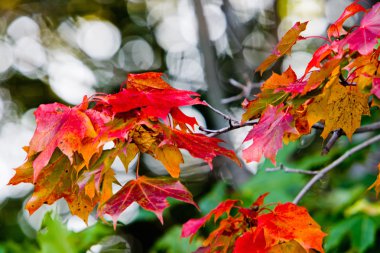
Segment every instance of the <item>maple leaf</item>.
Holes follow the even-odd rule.
[[[99,210],[99,215],[109,214],[112,218],[116,229],[117,220],[120,214],[129,206],[134,202],[136,202],[143,208],[154,213],[163,224],[163,220],[162,213],[169,205],[166,198],[170,197],[193,205],[198,208],[197,204],[193,201],[191,193],[177,180],[170,178],[149,178],[145,176],[142,176],[130,181],[125,185],[104,204]]]
[[[128,143],[127,145],[123,146],[118,154],[118,156],[122,163],[124,167],[126,172],[128,172],[128,168],[130,163],[136,156],[139,152],[139,148],[137,147],[135,143]]]
[[[16,185],[20,183],[33,183],[33,160],[35,159],[28,159],[26,162],[17,168],[14,169],[16,173],[10,180],[8,183],[8,185]]]
[[[125,89],[118,93],[102,97],[98,97],[102,102],[112,107],[112,112],[116,114],[117,113],[127,112],[136,109],[141,109],[141,114],[147,117],[157,117],[163,119],[167,117],[172,108],[176,108],[182,106],[186,106],[200,104],[205,104],[199,98],[199,94],[193,91],[179,90],[173,88],[161,89],[150,89],[140,90],[132,88],[129,89]]]
[[[379,173],[376,180],[368,189],[369,190],[373,188],[374,188],[376,192],[376,196],[378,197],[380,193],[380,164],[379,162],[378,167]]]
[[[339,59],[333,59],[324,64],[319,70],[313,71],[311,73],[306,85],[305,86],[302,95],[304,95],[308,92],[312,91],[324,84],[326,80],[330,77],[332,77],[336,76],[340,74],[340,67],[339,65],[341,60]]]
[[[266,243],[266,247],[270,248],[284,241],[296,240],[308,253],[310,249],[317,250],[322,253],[324,252],[322,245],[323,238],[327,235],[321,231],[319,226],[310,216],[304,207],[300,207],[292,203],[286,203],[284,204],[278,204],[272,212],[258,216],[257,221],[258,223],[256,231],[260,231],[261,227],[264,231],[265,239]]]
[[[218,143],[223,142],[221,139],[206,136],[201,134],[193,133],[188,133],[174,129],[164,128],[164,132],[166,136],[165,140],[159,145],[167,144],[171,144],[184,149],[188,150],[193,157],[200,158],[207,162],[211,169],[213,168],[212,163],[213,158],[221,155],[225,156],[229,158],[235,162],[240,166],[241,165],[240,161],[234,152],[218,145]]]
[[[305,73],[307,73],[314,67],[321,67],[320,62],[325,58],[332,52],[332,49],[330,45],[328,44],[324,44],[315,51],[312,58],[308,64],[305,70]]]
[[[362,115],[369,115],[368,95],[361,93],[358,89],[358,87],[348,86],[344,86],[339,83],[339,78],[336,76],[329,81],[329,82],[326,86],[323,93],[317,96],[313,102],[308,107],[306,116],[310,126],[320,120],[324,120],[325,124],[324,130],[321,135],[325,140],[329,133],[334,130],[341,129],[345,132],[348,138],[350,139],[357,128],[360,127]]]
[[[43,167],[47,165],[54,151],[57,147],[68,157],[71,162],[74,152],[77,151],[82,154],[85,159],[85,162],[88,163],[93,154],[98,151],[96,146],[91,145],[92,148],[87,148],[83,149],[83,142],[88,139],[91,139],[98,136],[90,119],[83,110],[83,108],[79,107],[70,108],[64,105],[55,102],[54,104],[40,105],[34,114],[35,114],[37,125],[35,132],[30,142],[28,157],[32,156],[39,153],[33,163],[34,171],[34,179],[36,181]]]
[[[335,37],[339,38],[341,35],[345,35],[347,32],[343,29],[343,25],[346,20],[352,16],[359,12],[366,12],[365,8],[358,4],[358,0],[355,1],[355,2],[347,6],[339,18],[332,24],[330,26],[327,31],[328,37],[330,38]]]
[[[139,90],[139,91],[153,89],[174,89],[167,82],[163,80],[163,74],[159,72],[145,72],[147,73],[135,74],[128,74],[126,84],[128,89],[133,88]]]
[[[251,119],[253,119],[258,118],[261,114],[267,107],[268,105],[272,105],[275,106],[282,103],[283,102],[288,98],[288,94],[282,91],[276,93],[275,94],[273,89],[264,89],[258,96],[257,98],[253,100],[248,102],[247,100],[244,101],[242,106],[246,110],[242,116],[242,122],[245,122]]]
[[[299,37],[300,33],[306,29],[307,23],[307,22],[302,23],[298,22],[297,23],[293,25],[293,27],[286,32],[286,33],[281,39],[275,48],[273,53],[264,60],[259,66],[256,70],[257,71],[255,72],[260,71],[260,75],[261,74],[271,65],[281,57],[286,54],[290,53],[290,51],[294,44],[300,39]]]
[[[374,77],[372,82],[372,86],[371,93],[375,95],[376,97],[380,99],[380,77]]]
[[[183,225],[182,237],[193,236],[199,229],[202,226],[214,216],[214,222],[220,220],[218,227],[213,231],[203,243],[203,247],[199,248],[200,252],[225,252],[244,253],[248,252],[263,253],[289,253],[298,252],[302,253],[311,252],[310,250],[317,250],[323,253],[322,243],[323,239],[326,234],[321,231],[320,227],[310,216],[305,208],[297,206],[291,203],[277,204],[273,211],[269,211],[267,207],[263,206],[264,200],[268,193],[265,193],[257,198],[257,200],[248,208],[244,208],[237,205],[238,201],[234,200],[228,200],[221,203],[206,215],[199,219],[191,219]],[[231,212],[232,207],[238,209],[238,212]]]
[[[180,171],[180,167],[179,165],[184,162],[183,158],[181,153],[177,147],[173,145],[164,145],[162,146],[157,148],[155,152],[156,158],[162,162],[164,166],[172,177],[177,178],[179,177]]]
[[[347,36],[342,42],[343,47],[347,43],[351,51],[358,51],[362,55],[366,55],[371,53],[377,43],[380,36],[380,3],[376,3],[372,8],[363,18],[361,21],[359,28],[354,31]]]
[[[185,114],[178,108],[172,108],[170,112],[171,117],[172,115],[173,123],[173,128],[176,128],[174,127],[179,126],[181,130],[186,130],[188,124],[194,131],[194,126],[199,124],[198,123],[195,117],[190,117]]]
[[[270,78],[269,78],[264,82],[262,86],[262,90],[265,89],[270,89],[274,90],[274,92],[284,91],[286,93],[290,93],[292,98],[302,93],[306,84],[306,82],[302,81],[298,81],[295,73],[291,67],[289,65],[289,68],[284,72],[280,75],[273,73]]]
[[[35,181],[35,187],[32,196],[28,201],[25,208],[32,214],[44,204],[51,204],[62,197],[66,199],[71,195],[77,178],[77,171],[71,164],[67,156],[58,150],[56,150],[53,155],[47,166],[41,171],[39,179]],[[28,160],[25,164],[16,169],[16,176],[8,183],[13,184],[20,182],[20,174],[24,178],[25,182],[30,182],[34,175],[29,173],[33,172],[32,162]]]
[[[258,253],[266,253],[269,251],[266,247],[266,243],[265,238],[264,231],[262,228],[258,233],[256,229],[255,233],[251,231],[246,232],[236,240],[234,249],[233,253],[243,253],[247,252]]]
[[[211,219],[212,216],[214,216],[214,222],[216,222],[224,213],[229,214],[230,211],[238,201],[239,200],[226,200],[222,202],[216,207],[203,217],[198,219],[191,219],[186,222],[183,226],[182,230],[181,237],[186,237],[193,236],[207,221]]]
[[[291,114],[287,112],[283,112],[283,105],[275,106],[269,105],[263,114],[258,123],[252,129],[245,138],[244,142],[248,141],[253,140],[253,144],[252,144],[247,148],[243,150],[243,158],[248,162],[254,161],[259,162],[263,155],[271,160],[273,164],[277,164],[275,160],[277,152],[282,146],[283,135],[287,133],[298,134],[297,130],[292,126],[293,118]]]

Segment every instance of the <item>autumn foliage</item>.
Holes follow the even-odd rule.
[[[241,163],[235,152],[220,146],[221,139],[194,132],[197,120],[181,112],[180,107],[194,105],[207,106],[196,92],[174,89],[166,82],[161,73],[146,73],[142,74],[129,74],[125,85],[118,94],[97,94],[89,98],[85,97],[82,103],[72,108],[58,103],[42,105],[35,111],[37,127],[28,147],[24,148],[27,154],[27,161],[16,169],[16,174],[8,184],[34,183],[34,191],[26,206],[31,215],[44,204],[51,204],[61,198],[66,200],[72,213],[87,221],[89,215],[95,208],[99,217],[110,214],[116,227],[118,216],[135,201],[143,208],[154,213],[163,222],[162,213],[169,205],[166,199],[170,197],[196,206],[191,194],[179,180],[183,159],[181,150],[186,150],[194,157],[202,159],[212,168],[212,161],[217,156],[225,156],[237,163]],[[362,115],[370,115],[370,107],[380,106],[380,52],[378,40],[380,36],[380,2],[367,10],[356,1],[347,7],[337,21],[328,28],[326,42],[315,51],[302,76],[298,77],[290,66],[283,74],[272,73],[261,87],[261,92],[253,101],[243,101],[244,112],[240,123],[257,120],[243,141],[250,143],[243,151],[243,158],[246,162],[259,161],[264,157],[276,165],[276,153],[284,144],[307,135],[316,124],[323,125],[322,138],[327,140],[331,134],[338,131],[350,139],[361,125]],[[217,228],[211,233],[197,252],[323,252],[322,243],[325,234],[304,208],[291,203],[263,205],[266,194],[261,196],[247,209],[237,200],[225,200],[203,218],[189,220],[183,227],[182,237],[194,236],[207,221],[218,222]],[[128,182],[116,193],[112,191],[112,184],[118,184],[111,166],[116,157],[120,158],[127,172],[133,159],[139,159],[141,152],[150,155],[162,163],[171,177],[151,178],[139,175],[137,166],[136,179]],[[283,37],[269,56],[256,70],[262,74],[274,63],[286,54],[290,54],[294,44],[306,38],[300,35],[307,28],[307,23],[297,22]],[[357,13],[364,14],[359,27],[344,27],[344,22]],[[379,194],[380,182],[378,178],[372,186]],[[105,150],[104,145],[111,142],[113,147]]]

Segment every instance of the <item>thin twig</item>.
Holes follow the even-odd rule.
[[[323,155],[329,154],[328,153],[336,142],[340,137],[341,136],[342,136],[344,132],[343,133],[342,129],[338,129],[333,131],[331,136],[327,143],[323,148],[322,152],[322,156]]]
[[[252,82],[247,76],[246,80],[246,84],[243,84],[239,82],[234,79],[229,79],[229,83],[233,86],[242,90],[241,93],[237,94],[237,95],[222,99],[221,102],[223,104],[227,104],[232,102],[237,101],[243,98],[247,98],[251,95],[252,89],[261,87],[262,83],[256,83]]]
[[[376,122],[374,123],[370,123],[372,124],[365,125],[355,130],[354,134],[367,132],[371,132],[376,130],[380,130],[380,122]],[[324,124],[318,122],[313,125],[312,128],[323,130],[324,128]],[[342,134],[343,135],[345,135],[344,131]]]
[[[373,131],[378,130],[380,129],[380,122],[374,122],[376,123],[369,124],[361,127],[357,129],[354,133],[360,133],[369,132]]]
[[[315,175],[319,173],[319,171],[310,171],[298,169],[294,169],[285,167],[282,163],[279,167],[273,168],[268,168],[267,167],[266,172],[270,172],[283,171],[287,173],[297,173],[302,174]]]
[[[250,126],[254,125],[258,123],[259,119],[255,119],[255,120],[248,121],[243,123],[232,123],[227,127],[215,130],[204,128],[201,125],[198,129],[202,131],[208,133],[208,136],[212,137],[220,134],[228,132],[235,129],[241,128],[246,126]]]
[[[203,101],[206,105],[207,106],[212,110],[223,117],[223,118],[227,120],[231,123],[239,124],[240,122],[238,120],[234,119],[230,116],[226,114],[215,108],[209,104],[205,101]]]
[[[327,166],[322,169],[306,184],[293,201],[294,204],[298,204],[298,203],[306,193],[310,190],[313,185],[323,177],[331,170],[337,166],[353,154],[370,145],[376,142],[380,141],[380,135],[377,135],[347,151],[344,154],[334,161]]]
[[[342,129],[338,129],[338,130],[333,131],[331,136],[327,143],[323,148],[322,152],[322,156],[323,155],[329,154],[328,153],[335,144],[338,139],[343,135],[345,135],[345,134]],[[369,132],[375,131],[380,129],[380,122],[374,122],[376,123],[369,124],[361,127],[355,130],[354,134]],[[320,129],[324,129],[324,125],[320,123],[315,123],[317,124],[313,125],[313,128]]]

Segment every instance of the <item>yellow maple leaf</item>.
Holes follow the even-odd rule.
[[[323,93],[317,96],[313,103],[308,108],[307,115],[307,119],[310,126],[320,120],[324,120],[325,124],[325,128],[321,135],[325,140],[330,132],[338,129],[342,129],[351,141],[352,136],[356,129],[360,127],[361,119],[361,115],[369,115],[368,95],[361,93],[358,89],[358,87],[352,86],[344,86],[339,83],[339,79],[336,75],[327,83]]]
[[[180,168],[179,164],[184,163],[183,158],[181,153],[177,147],[172,145],[163,145],[162,147],[158,147],[155,152],[156,158],[156,159],[160,160],[166,169],[172,177],[177,178],[179,177],[180,172]]]

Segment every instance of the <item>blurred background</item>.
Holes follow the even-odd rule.
[[[91,217],[88,228],[79,218],[70,216],[67,206],[64,202],[42,208],[31,216],[23,209],[24,202],[32,189],[31,185],[6,186],[14,173],[13,169],[23,163],[25,156],[22,147],[27,146],[35,127],[33,112],[40,104],[56,102],[72,105],[80,103],[84,95],[91,95],[97,92],[117,92],[129,72],[163,71],[169,83],[176,88],[197,91],[213,106],[239,119],[242,113],[241,103],[245,98],[252,99],[259,90],[260,83],[268,77],[270,70],[261,77],[253,71],[271,51],[283,34],[297,21],[310,21],[303,36],[325,36],[328,25],[334,22],[352,1],[343,0],[126,0],[0,0],[0,247],[0,252],[114,252],[190,252],[200,245],[196,238],[191,245],[184,239],[179,239],[180,225],[190,218],[201,215],[196,209],[171,201],[173,207],[165,212],[165,226],[161,225],[155,217],[133,205],[121,217],[122,225],[114,232],[109,226],[97,224],[95,216]],[[379,160],[379,145],[357,154],[317,185],[301,204],[307,206],[324,229],[332,235],[326,241],[327,252],[379,252],[380,204],[374,201],[375,195],[364,191],[374,181]],[[268,201],[291,201],[307,180],[307,176],[277,172],[264,172],[265,168],[273,166],[268,162],[245,164],[242,169],[222,159],[216,161],[217,168],[211,173],[206,165],[188,157],[181,179],[190,188],[201,207],[201,214],[206,213],[224,199],[231,197],[243,199],[248,206],[260,193],[271,192]],[[368,136],[356,136],[351,144],[343,137],[327,156],[320,157],[322,142],[318,132],[313,133],[285,147],[278,155],[279,161],[287,166],[305,169],[319,169]],[[298,75],[302,74],[313,53],[324,41],[317,38],[303,41],[295,46],[291,54],[272,67],[273,71],[279,72],[291,66]],[[202,125],[212,129],[227,126],[228,122],[208,110],[196,108],[186,108],[186,113],[194,115]],[[241,154],[243,140],[249,128],[244,128],[222,136],[237,153]],[[159,175],[166,172],[152,159],[144,158],[145,172]],[[125,182],[133,176],[123,174],[120,164],[116,161],[114,168],[120,181]],[[359,21],[360,16],[356,15],[344,24],[353,25]],[[369,7],[377,1],[362,1],[364,7]],[[379,110],[373,109],[372,116],[379,119]],[[48,233],[38,232],[48,226]],[[351,231],[357,226],[361,232]]]

